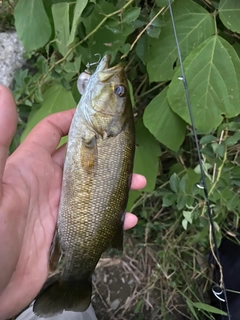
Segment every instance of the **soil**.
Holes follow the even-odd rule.
[[[131,247],[136,249],[135,242],[133,245],[132,240],[127,239],[127,248],[122,256],[110,256],[105,255],[99,262],[93,276],[93,292],[92,303],[96,313],[98,320],[162,320],[183,320],[190,319],[185,315],[186,307],[179,297],[174,293],[169,296],[169,306],[161,306],[161,296],[170,294],[166,290],[165,292],[159,280],[154,276],[156,265],[155,261],[153,261],[154,257],[151,258],[151,254],[146,254],[146,248],[140,249],[137,254],[132,252],[131,255]]]

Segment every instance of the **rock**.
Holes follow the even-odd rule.
[[[111,303],[110,307],[112,310],[116,310],[119,306],[120,304],[120,300],[119,299],[116,299]]]
[[[16,32],[3,32],[5,33],[0,33],[0,84],[2,84],[8,87],[10,87],[12,83],[14,75],[15,70],[21,68],[24,62],[23,56],[24,52],[24,51],[23,47],[21,43],[18,39]]]

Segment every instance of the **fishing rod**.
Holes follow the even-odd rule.
[[[206,182],[205,172],[204,172],[200,150],[195,125],[191,104],[188,88],[187,81],[183,65],[181,52],[177,34],[171,3],[171,0],[168,0],[168,4],[176,45],[181,72],[181,75],[177,78],[183,83],[188,110],[194,138],[196,147],[199,164],[201,177],[201,182],[196,185],[203,190],[205,198],[207,211],[210,225],[210,229],[212,236],[213,244],[216,252],[212,252],[214,258],[216,262],[221,268],[219,251],[218,249],[214,224],[212,216],[212,211],[210,205],[209,197]],[[224,282],[223,275],[220,278],[219,286],[213,286],[212,291],[216,298],[221,302],[225,302],[225,304],[228,320],[231,320],[231,318],[228,301],[226,290]],[[222,293],[224,298],[221,298]]]

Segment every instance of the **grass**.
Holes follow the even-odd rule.
[[[109,319],[137,319],[141,320],[148,319],[178,320],[187,319],[213,319],[211,315],[194,308],[192,302],[202,302],[209,303],[209,296],[211,271],[207,262],[206,248],[202,248],[196,241],[195,233],[197,229],[193,226],[192,230],[185,231],[182,226],[182,216],[170,209],[161,209],[161,199],[156,193],[149,197],[143,196],[139,205],[135,210],[140,217],[138,226],[127,232],[124,253],[122,259],[118,257],[109,260],[101,259],[96,271],[95,294],[95,306],[99,320]],[[118,294],[121,303],[116,310],[111,310],[111,291],[117,291],[118,281],[115,285],[115,289],[111,287],[111,280],[117,278],[132,279],[127,297],[122,294]],[[102,279],[107,274],[108,280],[103,286]],[[109,262],[104,266],[104,260]],[[198,317],[193,317],[195,312]]]

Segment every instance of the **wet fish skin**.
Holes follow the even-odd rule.
[[[57,226],[58,230],[55,239],[56,247],[61,249],[52,254],[52,260],[56,261],[56,252],[63,252],[65,260],[63,271],[37,298],[33,309],[36,314],[42,317],[50,317],[66,310],[77,311],[85,311],[89,306],[91,299],[91,276],[102,253],[110,246],[115,248],[122,249],[124,216],[132,174],[135,142],[133,114],[129,96],[127,80],[122,66],[118,65],[112,68],[108,68],[110,57],[106,55],[99,64],[96,71],[90,78],[85,91],[78,106],[70,128],[67,151],[64,166],[62,190]]]

